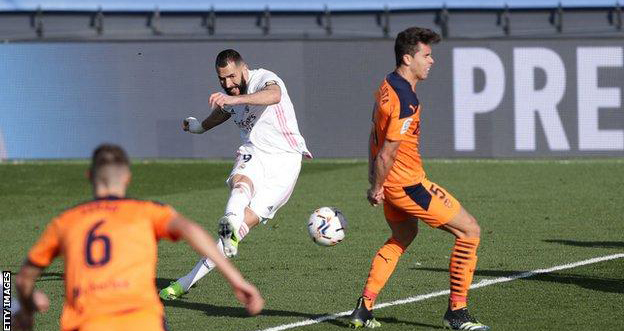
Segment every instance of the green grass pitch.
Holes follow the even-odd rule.
[[[165,303],[170,330],[260,330],[352,309],[365,281],[372,256],[389,235],[381,209],[368,206],[365,196],[367,165],[363,162],[314,160],[305,162],[296,188],[289,202],[269,224],[254,229],[241,245],[235,263],[249,280],[257,285],[266,299],[265,311],[257,317],[248,317],[218,272],[209,275],[181,300]],[[624,252],[624,159],[554,161],[550,160],[519,161],[433,160],[425,163],[428,177],[448,190],[478,219],[482,227],[482,243],[474,282]],[[474,315],[496,330],[624,330],[624,259],[616,259],[471,290],[469,305]],[[0,255],[2,269],[16,272],[30,247],[43,230],[46,223],[61,210],[90,198],[90,190],[85,179],[86,162],[29,162],[22,164],[0,164],[0,213],[2,249]],[[158,200],[172,205],[183,214],[198,221],[214,235],[217,220],[222,214],[228,194],[224,181],[231,167],[230,162],[182,161],[137,162],[133,165],[134,181],[129,193],[132,197]],[[395,273],[377,300],[382,303],[448,289],[448,256],[454,240],[450,235],[422,224],[418,237],[402,258]],[[431,299],[376,310],[375,315],[382,323],[382,330],[419,330],[440,329],[447,296],[439,296]],[[340,207],[349,221],[346,240],[330,249],[314,245],[307,235],[306,219],[314,209],[325,205]],[[160,244],[157,284],[160,288],[190,270],[199,258],[187,245],[164,242]],[[51,296],[52,311],[37,317],[37,330],[56,330],[63,299],[61,260],[46,270],[36,285]],[[296,330],[340,330],[347,326],[343,318],[301,327]]]

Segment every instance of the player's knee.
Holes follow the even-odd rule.
[[[229,180],[230,184],[232,187],[239,183],[245,183],[248,185],[253,186],[253,183],[251,179],[247,176],[239,174],[234,174]]]
[[[464,232],[467,238],[480,238],[480,234],[481,230],[479,225],[477,221],[472,215],[468,215],[466,223],[465,231]]]
[[[475,224],[471,227],[468,237],[473,238],[480,238],[480,233],[481,231],[480,227],[477,223],[473,223]]]
[[[470,214],[466,213],[460,218],[451,226],[449,226],[446,230],[452,233],[456,237],[460,239],[469,238],[480,238],[480,227],[476,219]]]
[[[247,195],[250,197],[253,197],[254,193],[253,189],[253,185],[244,181],[238,181],[232,186],[232,190],[238,190]]]

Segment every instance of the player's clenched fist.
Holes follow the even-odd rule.
[[[384,199],[383,188],[376,190],[372,188],[368,190],[367,191],[367,198],[369,202],[372,206],[376,206],[381,203]]]
[[[209,99],[209,103],[212,109],[216,109],[217,107],[222,108],[223,108],[227,105],[233,105],[237,104],[237,100],[235,96],[231,96],[220,92],[219,92],[211,94]]]
[[[206,129],[201,125],[203,124],[196,119],[197,118],[191,117],[187,117],[187,118],[183,120],[183,130],[189,132],[199,134],[206,132]]]

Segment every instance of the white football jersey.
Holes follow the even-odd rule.
[[[270,105],[238,105],[230,107],[225,107],[224,111],[231,113],[235,123],[241,130],[241,138],[243,145],[250,143],[268,153],[290,152],[299,153],[307,157],[312,157],[299,130],[293,106],[284,83],[277,75],[270,71],[261,69],[249,70],[249,78],[247,84],[247,94],[252,94],[264,88],[268,83],[273,82],[277,83],[281,90],[281,100],[278,104]]]

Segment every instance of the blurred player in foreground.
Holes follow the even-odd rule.
[[[215,67],[219,81],[225,93],[218,92],[211,95],[209,100],[212,113],[201,122],[192,116],[183,120],[183,130],[193,133],[201,134],[223,123],[232,117],[240,130],[242,144],[239,148],[232,172],[226,181],[231,189],[224,215],[218,222],[218,231],[220,238],[218,246],[228,258],[237,255],[239,244],[252,228],[273,218],[276,213],[289,199],[295,186],[301,168],[302,156],[312,157],[299,130],[294,108],[284,83],[275,73],[264,69],[249,69],[240,54],[236,50],[228,49],[217,54]],[[175,299],[188,292],[192,285],[202,278],[214,268],[214,264],[209,257],[198,262],[190,272],[162,290],[159,295],[165,300]]]
[[[392,274],[401,256],[412,242],[418,233],[418,220],[422,220],[430,226],[449,232],[455,237],[455,244],[451,252],[450,267],[450,295],[448,308],[443,318],[446,327],[459,330],[489,330],[488,326],[481,324],[467,312],[467,297],[477,260],[476,252],[480,241],[480,228],[475,218],[469,214],[449,192],[426,178],[419,151],[420,117],[422,107],[415,92],[417,83],[427,78],[434,61],[432,56],[431,45],[438,42],[441,38],[432,30],[413,27],[399,33],[395,42],[396,70],[386,76],[375,95],[376,99],[370,141],[369,166],[369,181],[371,186],[367,193],[368,200],[374,206],[383,203],[385,218],[393,234],[374,256],[368,278],[356,308],[350,316],[352,327],[377,327],[381,324],[373,318],[372,311],[376,297]]]
[[[210,257],[230,284],[238,300],[244,303],[249,313],[253,315],[260,313],[264,303],[257,289],[245,281],[241,275],[218,250],[214,241],[200,226],[178,214],[172,207],[155,202],[131,199],[124,197],[131,178],[128,157],[123,149],[114,145],[101,145],[94,151],[89,174],[95,199],[67,210],[49,223],[41,238],[31,249],[25,262],[16,278],[16,283],[21,308],[15,319],[22,329],[31,329],[33,322],[33,312],[42,310],[41,299],[34,295],[34,284],[43,269],[50,265],[55,257],[63,255],[65,262],[65,300],[61,321],[61,330],[97,331],[102,330],[166,330],[163,307],[158,297],[155,282],[157,255],[157,241],[164,238],[175,241],[182,237],[199,254]]]

